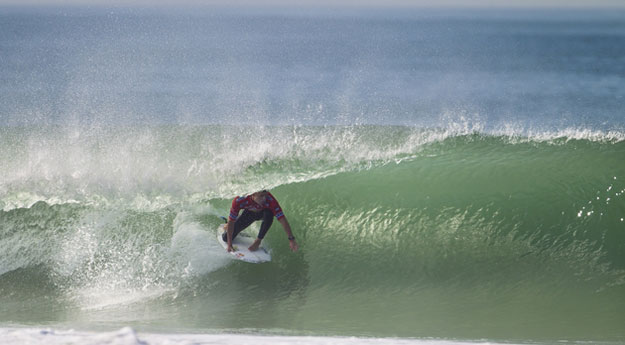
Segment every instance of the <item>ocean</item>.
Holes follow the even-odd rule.
[[[554,344],[625,344],[625,10],[489,9],[413,9],[207,8],[0,7],[0,343],[157,344],[471,344],[475,343]],[[214,237],[235,196],[268,188],[281,204],[301,249],[291,253],[284,231],[276,221],[263,242],[272,251],[273,261],[257,265],[231,260]]]

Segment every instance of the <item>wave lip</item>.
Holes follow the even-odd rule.
[[[452,121],[441,127],[423,128],[403,126],[288,126],[284,127],[188,126],[162,126],[121,128],[109,127],[82,130],[62,127],[0,129],[0,173],[4,177],[0,182],[0,209],[7,210],[31,206],[38,201],[54,204],[76,203],[95,206],[130,207],[137,209],[157,210],[173,204],[193,204],[210,198],[225,198],[258,190],[323,178],[345,172],[370,169],[381,165],[415,159],[436,145],[452,145],[464,139],[490,141],[501,146],[532,142],[563,143],[578,141],[593,143],[619,144],[625,140],[625,132],[617,130],[604,131],[581,128],[567,128],[559,130],[534,130],[509,126],[487,131],[482,124],[465,119],[459,122]]]

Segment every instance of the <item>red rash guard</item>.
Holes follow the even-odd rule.
[[[257,212],[265,209],[269,209],[278,220],[284,218],[284,214],[279,204],[276,200],[271,193],[267,193],[266,199],[263,205],[258,204],[252,199],[252,195],[250,195],[239,197],[235,197],[232,203],[231,209],[230,211],[229,220],[235,222],[241,209],[244,209]]]

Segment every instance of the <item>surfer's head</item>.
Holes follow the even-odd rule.
[[[266,202],[266,199],[269,193],[267,190],[261,190],[263,191],[259,191],[252,194],[252,198],[254,201],[255,202],[259,204],[262,204]]]

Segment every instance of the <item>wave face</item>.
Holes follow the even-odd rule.
[[[624,340],[625,313],[625,142],[623,133],[569,129],[557,132],[484,132],[469,126],[427,129],[400,126],[250,127],[218,126],[156,126],[113,128],[26,127],[2,129],[0,152],[0,322],[4,324],[47,324],[112,328],[127,324],[145,329],[247,331],[305,334],[459,338]],[[302,249],[291,254],[280,226],[275,224],[264,242],[273,249],[273,262],[257,266],[229,260],[213,236],[233,196],[269,187],[283,207]]]

